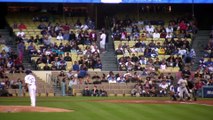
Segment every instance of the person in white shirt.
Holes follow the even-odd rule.
[[[164,80],[159,84],[160,90],[161,91],[159,91],[161,96],[165,96],[167,93],[167,89],[169,85],[167,84],[165,80]]]
[[[173,36],[171,32],[168,32],[166,36],[167,39],[171,39]]]
[[[180,49],[179,48],[178,54],[183,55],[185,55],[187,53],[186,49],[182,49],[184,48]]]
[[[160,33],[156,32],[158,31],[156,29],[155,32],[153,34],[153,38],[160,38]]]
[[[70,93],[71,96],[73,96],[73,86],[76,85],[77,85],[77,76],[75,75],[74,74],[73,78],[70,79],[68,86]]]
[[[81,25],[81,29],[84,31],[85,31],[89,29],[88,25],[84,24],[85,25]]]
[[[168,26],[166,29],[166,33],[170,33],[168,32],[173,33],[173,27],[172,26]]]
[[[73,75],[72,70],[69,70],[67,73],[67,78],[71,78]]]
[[[30,70],[26,70],[25,83],[27,84],[30,97],[31,102],[31,106],[34,107],[36,106],[36,80],[34,76],[32,75],[32,71]]]
[[[180,78],[178,82],[179,86],[179,92],[180,100],[182,101],[185,93],[186,96],[187,94],[188,99],[190,99],[190,95],[187,89],[187,84],[188,86],[187,82],[188,83],[186,79],[187,78],[181,78],[181,80]]]
[[[161,71],[162,70],[164,70],[168,67],[167,66],[164,61],[160,66]]]
[[[153,33],[154,31],[154,26],[152,25],[147,25],[145,28],[148,33]]]
[[[106,35],[104,31],[102,31],[100,37],[100,48],[103,53],[105,51],[106,39]]]
[[[58,40],[63,40],[64,39],[61,33],[59,33],[59,35],[55,38]]]
[[[19,37],[23,39],[25,38],[25,32],[21,31],[23,30],[21,28],[18,33],[17,31],[17,35],[16,33],[17,37]]]
[[[94,43],[92,43],[94,44],[90,46],[91,52],[94,53],[95,52],[100,53],[100,52],[97,45]]]

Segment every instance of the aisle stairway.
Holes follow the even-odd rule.
[[[40,96],[54,96],[55,94],[54,87],[53,89],[53,84],[49,83],[47,83],[43,80],[37,76],[35,75],[37,82],[37,95]],[[0,38],[6,42],[4,43],[14,51],[17,53],[17,45],[15,41],[15,38],[11,36],[9,29],[5,28],[6,29],[0,29],[0,34],[2,37]],[[9,80],[17,80],[19,77],[22,81],[23,79],[24,81],[25,73],[17,73],[13,74],[7,73],[6,75],[8,76]],[[29,60],[28,56],[25,55],[24,59],[23,64],[26,70],[27,69],[32,69],[32,67],[30,63],[29,64]],[[14,96],[18,96],[19,90],[17,89],[8,89],[9,92]],[[28,96],[29,95],[27,91],[25,90],[23,90],[23,94],[24,96]],[[2,80],[4,79],[0,79],[0,81]],[[3,45],[2,41],[1,42]]]
[[[110,34],[108,36],[108,43],[106,44],[106,48],[107,52],[106,53],[102,53],[101,56],[101,58],[103,66],[102,70],[105,71],[114,71],[118,70],[117,60],[116,57],[114,48],[113,41]]]
[[[0,29],[0,35],[2,35],[2,39],[6,40],[5,41],[5,44],[9,47],[14,51],[17,53],[17,45],[15,39],[15,37],[11,35],[9,29],[7,28],[3,29]],[[23,62],[23,66],[24,64],[25,69],[34,69],[32,65],[31,64],[30,62],[29,64],[29,57],[26,53],[25,51]]]
[[[194,48],[197,56],[196,56],[194,65],[193,66],[193,70],[196,70],[197,69],[199,65],[199,61],[202,56],[203,58],[204,49],[206,46],[209,40],[209,38],[210,30],[200,30],[196,35],[194,40],[192,44],[192,48]]]

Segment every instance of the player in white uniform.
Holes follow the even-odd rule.
[[[187,95],[188,99],[190,99],[190,95],[187,89],[187,80],[182,78],[181,79],[180,78],[178,82],[179,86],[179,94],[180,100],[183,100],[184,94]]]
[[[30,97],[31,102],[31,106],[34,107],[36,106],[36,80],[34,76],[32,75],[32,71],[30,70],[26,70],[25,82],[28,86],[28,89]]]

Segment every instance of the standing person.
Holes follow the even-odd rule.
[[[73,86],[76,85],[77,85],[77,76],[78,78],[77,74],[75,75],[73,76],[75,77],[70,78],[69,85],[68,83],[69,88],[68,86],[70,94],[72,97],[74,95],[73,92]]]
[[[25,45],[24,47],[24,42],[22,41],[20,41],[17,46],[18,53],[18,57],[21,64],[23,61],[24,53]]]
[[[22,79],[18,78],[18,82],[19,90],[19,96],[22,96],[23,91],[22,93],[22,86],[23,88],[22,84],[23,85],[21,80]]]
[[[195,84],[191,79],[187,81],[187,88],[189,93],[192,99],[193,98],[195,102],[197,99],[196,97],[194,87],[195,89]]]
[[[31,106],[34,107],[36,106],[36,80],[34,76],[32,75],[32,71],[30,70],[26,70],[25,83],[27,84],[30,97],[31,102]]]
[[[186,79],[186,77],[182,77],[184,78],[180,78],[178,82],[179,86],[179,92],[180,100],[182,101],[184,97],[184,95],[187,95],[188,99],[190,99],[190,95],[188,91],[187,86],[188,84],[186,83],[188,83]]]
[[[172,84],[169,89],[170,91],[170,96],[174,102],[175,100],[176,102],[178,95],[178,86],[174,84]]]
[[[101,52],[105,53],[103,52],[105,52],[106,42],[106,33],[103,31],[102,30],[100,37],[100,46]]]
[[[61,83],[61,88],[62,96],[66,96],[66,78],[63,78],[62,82]]]

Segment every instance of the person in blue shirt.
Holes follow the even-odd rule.
[[[87,76],[87,71],[83,69],[82,69],[78,71],[78,75],[79,83],[82,84],[83,84],[83,78]]]
[[[77,61],[74,61],[73,68],[72,66],[73,71],[79,71],[80,69],[80,67]]]
[[[94,68],[97,68],[102,69],[102,65],[101,61],[98,61],[94,66]]]

